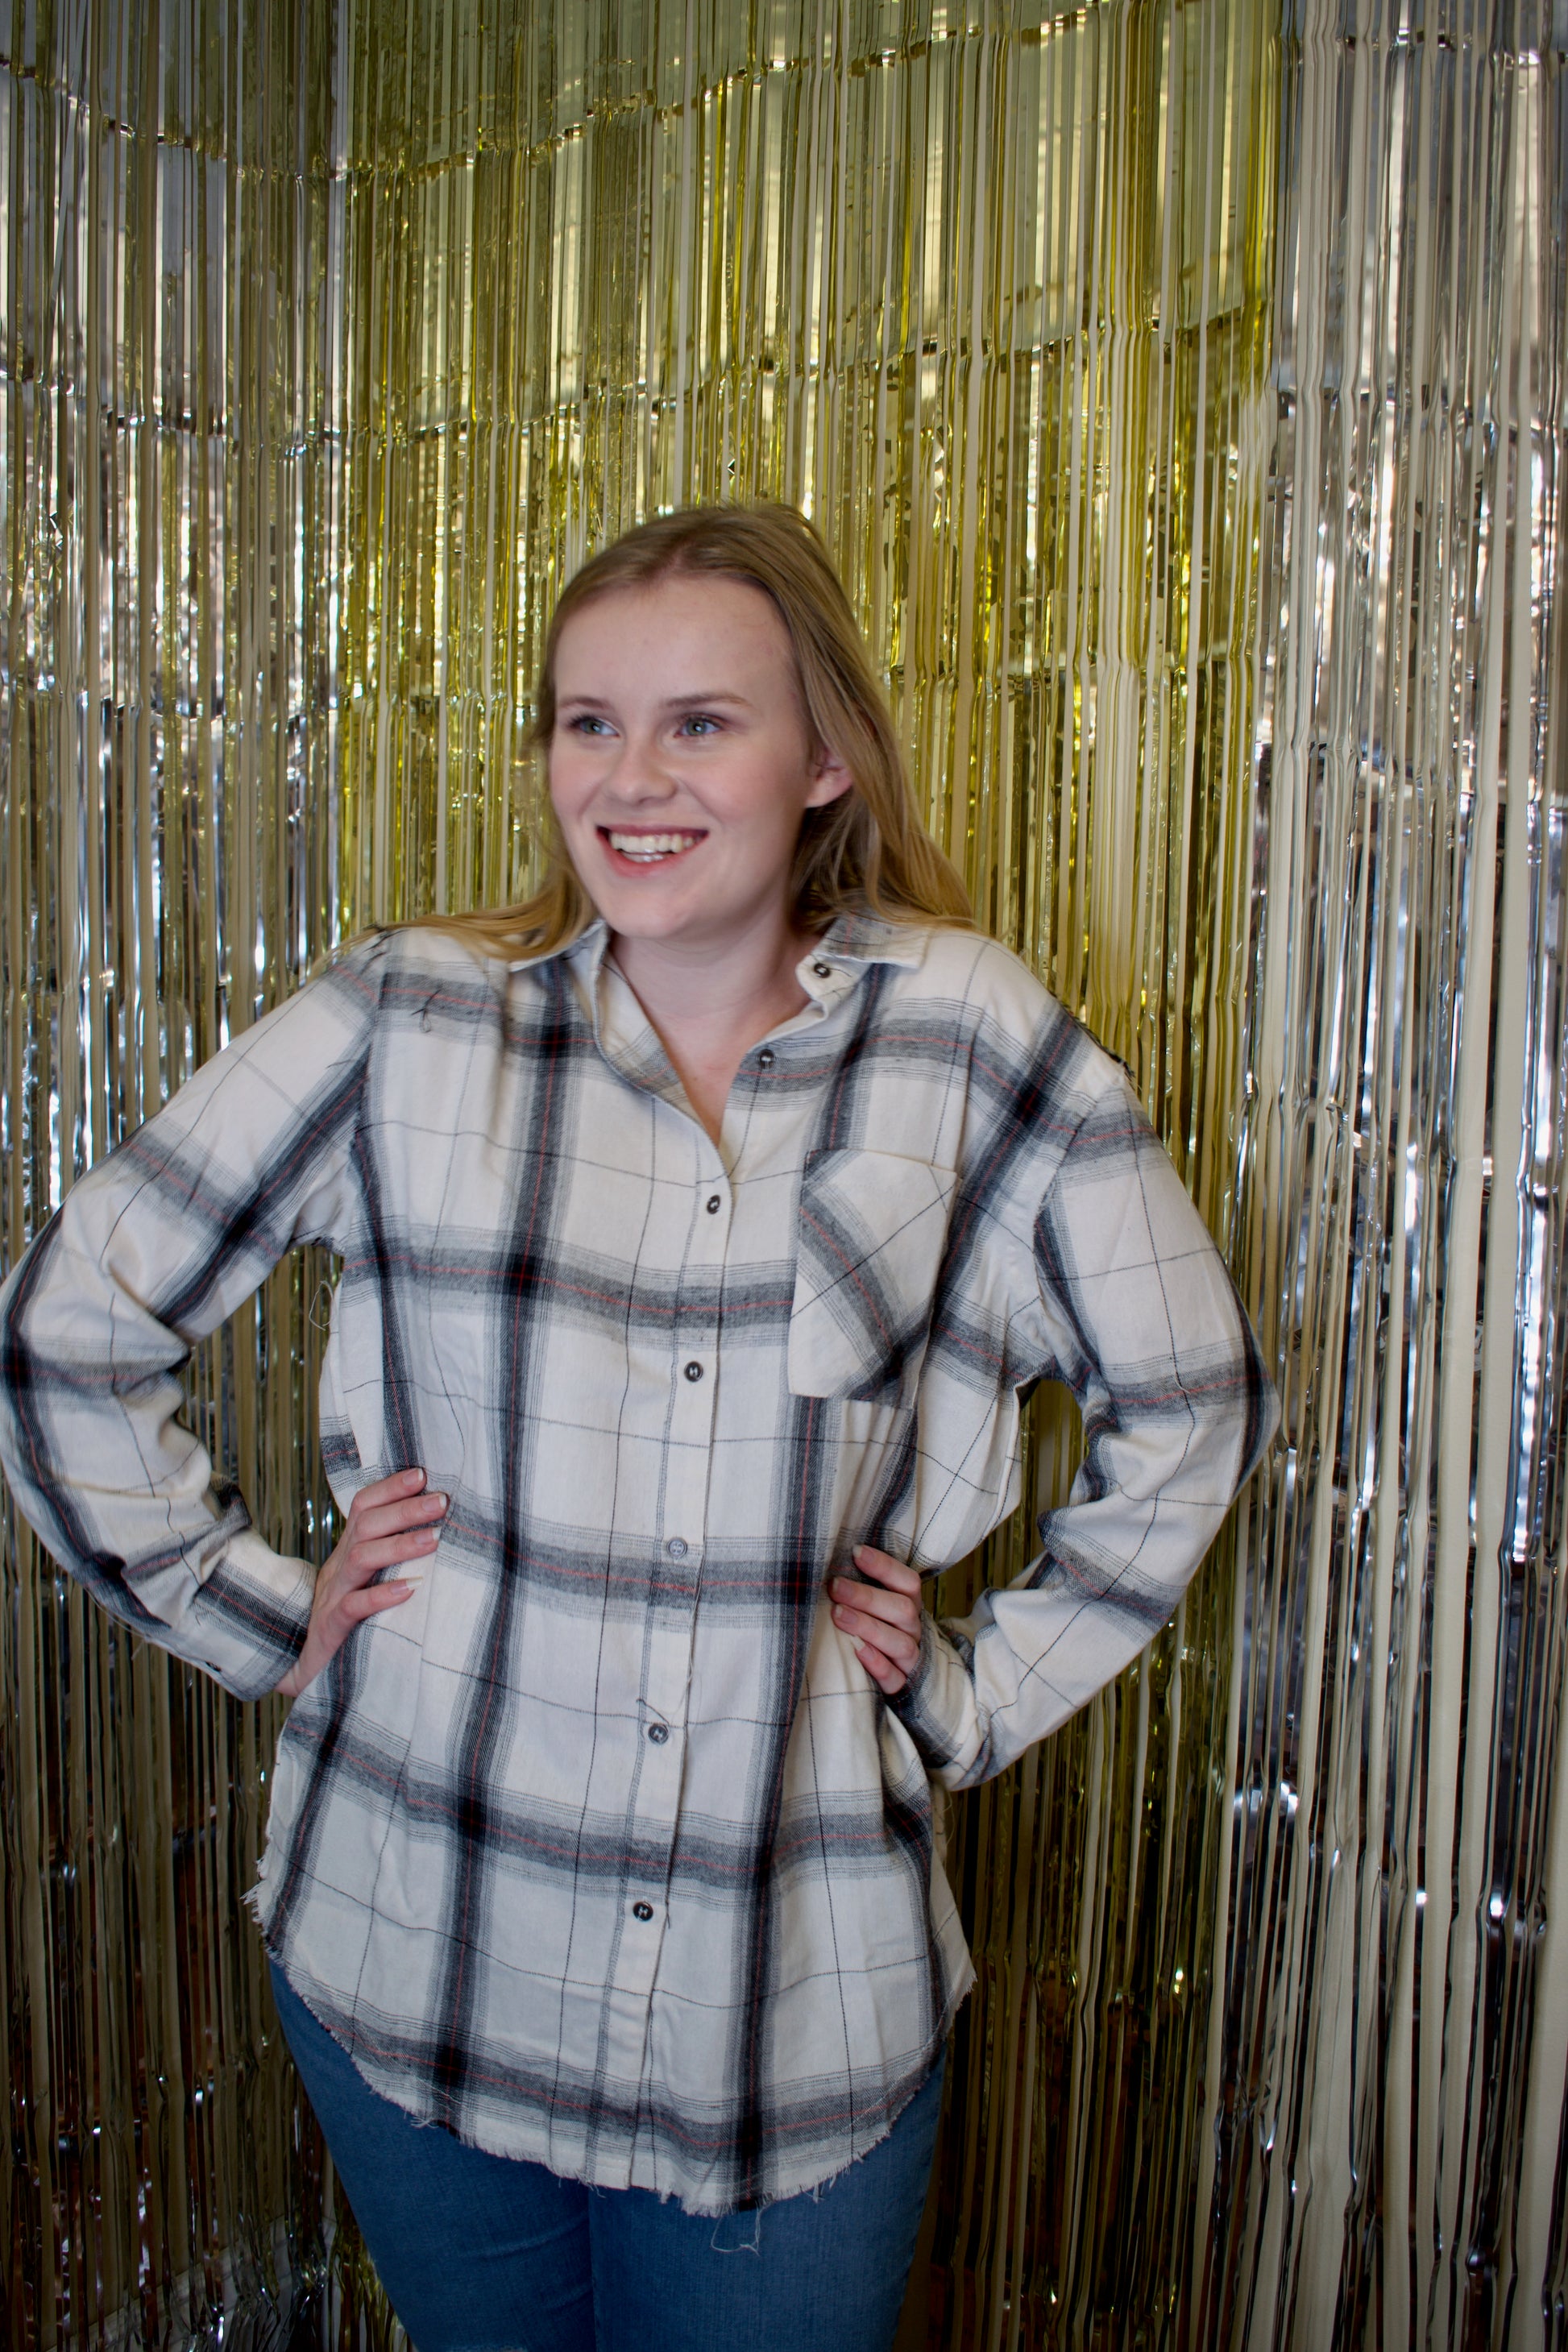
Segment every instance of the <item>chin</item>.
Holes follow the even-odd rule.
[[[606,906],[601,909],[610,931],[623,938],[652,941],[673,940],[699,931],[706,932],[710,926],[707,910],[659,908],[634,905],[629,907]]]
[[[653,893],[626,885],[617,877],[588,890],[597,911],[612,930],[628,937],[659,937],[685,927],[694,919],[697,909],[657,902]]]

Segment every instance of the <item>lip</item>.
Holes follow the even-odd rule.
[[[678,825],[616,825],[612,828],[601,824],[595,828],[604,857],[613,873],[628,877],[668,873],[684,864],[707,838],[707,831]],[[616,846],[610,838],[611,831],[624,838],[656,840],[677,835],[689,835],[685,848],[668,852],[653,860],[628,856]]]

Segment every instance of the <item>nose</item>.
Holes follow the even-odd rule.
[[[652,732],[628,731],[623,738],[605,779],[609,796],[630,811],[661,805],[674,797],[679,789],[679,780],[669,770],[656,736]]]

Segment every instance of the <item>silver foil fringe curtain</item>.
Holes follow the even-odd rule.
[[[1238,1195],[1244,1256],[1275,1317],[1286,1422],[1266,1544],[1239,1605],[1216,2072],[1236,2103],[1217,2137],[1210,2311],[1225,2343],[1525,2344],[1563,2341],[1568,1822],[1561,1734],[1565,1618],[1564,1113],[1568,1099],[1565,646],[1562,595],[1568,121],[1562,67],[1568,10],[1331,7],[1308,4],[1286,101],[1274,370],[1279,399],[1264,579],[1252,1012]]]

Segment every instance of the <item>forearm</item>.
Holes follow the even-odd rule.
[[[1098,1544],[1080,1520],[1101,1518],[1100,1536],[1111,1534],[1097,1507],[1080,1505],[1047,1517],[1042,1530],[1057,1538],[1010,1587],[986,1590],[963,1619],[924,1621],[920,1661],[893,1704],[934,1778],[953,1790],[980,1783],[1003,1769],[1029,1746],[1052,1733],[1127,1666],[1169,1619],[1224,1517],[1223,1509],[1189,1514],[1181,1541],[1144,1542],[1132,1564]]]
[[[920,1662],[897,1706],[934,1775],[955,1789],[986,1778],[1056,1727],[1130,1663],[1168,1619],[1272,1433],[1278,1408],[1250,1325],[1217,1251],[1137,1107],[1122,1094],[1109,1096],[1079,1129],[1036,1221],[1036,1264],[1050,1353],[1042,1369],[1068,1381],[1084,1413],[1085,1455],[1068,1504],[1041,1517],[1042,1552],[1009,1588],[984,1592],[967,1619],[925,1631]]]
[[[194,1433],[181,1422],[181,1374],[194,1342],[216,1329],[300,1240],[341,1237],[354,1213],[352,1150],[375,991],[363,956],[288,1003],[196,1074],[160,1114],[76,1185],[0,1290],[0,1456],[21,1508],[57,1558],[126,1623],[206,1669],[242,1696],[274,1687],[299,1652],[310,1614],[312,1570],[266,1544]]]
[[[255,1531],[243,1497],[216,1479],[206,1451],[177,1418],[184,1394],[176,1374],[187,1349],[147,1312],[83,1276],[74,1230],[92,1221],[92,1204],[84,1199],[75,1215],[58,1218],[0,1292],[0,1456],[19,1507],[59,1563],[124,1623],[212,1674],[237,1696],[253,1696],[276,1685],[305,1637],[313,1572],[304,1561],[275,1553]],[[69,1294],[70,1340],[62,1329],[61,1294]]]

